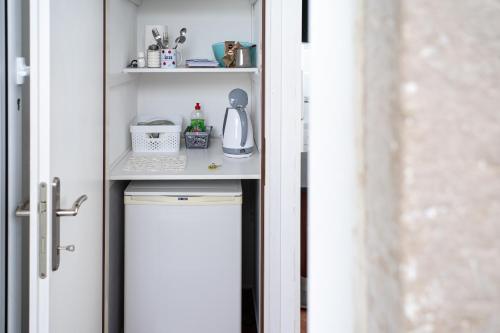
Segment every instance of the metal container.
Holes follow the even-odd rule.
[[[206,131],[204,132],[190,132],[189,129],[191,128],[186,128],[184,134],[186,146],[189,149],[207,149],[209,144],[210,135],[212,130],[212,126],[207,126]]]
[[[236,50],[236,56],[235,67],[242,68],[246,68],[253,67],[251,55],[251,47],[241,47]]]
[[[147,67],[150,68],[159,68],[161,67],[161,63],[160,50],[158,46],[154,44],[150,45],[147,51]]]

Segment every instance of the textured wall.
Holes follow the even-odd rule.
[[[402,236],[404,251],[402,275],[406,332],[500,332],[500,0],[419,0],[402,2],[402,58],[401,104],[404,116],[404,124],[401,134],[403,146],[402,165],[404,173],[402,188]]]
[[[400,16],[399,0],[365,0],[363,20],[363,52],[364,56],[363,79],[364,84],[362,113],[364,120],[364,158],[365,210],[364,243],[366,256],[364,270],[366,274],[365,288],[366,302],[364,306],[364,327],[358,327],[358,331],[373,333],[401,332],[402,324],[402,312],[401,293],[399,280],[400,244],[399,226],[397,222],[399,210],[398,189],[399,185],[398,176],[399,172],[397,155],[398,141],[397,128],[399,121],[399,58]]]

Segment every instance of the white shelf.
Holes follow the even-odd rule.
[[[125,171],[124,168],[128,160],[132,156],[144,156],[144,154],[130,152],[117,162],[111,170],[110,175],[110,180],[205,180],[228,179],[260,179],[260,154],[256,151],[251,157],[238,159],[225,157],[222,151],[222,143],[220,139],[216,138],[211,138],[209,149],[186,149],[183,145],[178,153],[186,156],[186,168],[181,171],[157,172],[149,172]],[[208,167],[212,162],[221,166],[214,170],[209,170]],[[155,153],[148,153],[151,154],[162,155]]]
[[[122,71],[125,73],[185,73],[258,73],[260,69],[256,68],[220,68],[222,67],[216,68],[192,68],[181,67],[172,69],[152,68],[126,68]]]

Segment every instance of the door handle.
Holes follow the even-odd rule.
[[[71,209],[61,209],[56,211],[57,216],[64,217],[77,216],[82,204],[88,199],[88,195],[82,195],[75,201]],[[30,206],[29,201],[25,201],[16,208],[15,215],[18,217],[30,217]]]
[[[74,216],[78,215],[79,210],[82,204],[88,199],[87,195],[82,195],[75,201],[71,209],[60,209],[56,211],[57,216],[61,217],[65,217]]]
[[[18,217],[29,217],[30,215],[30,204],[28,199],[27,201],[25,201],[16,208],[15,215]]]
[[[74,203],[71,209],[60,209],[60,197],[61,187],[59,178],[55,177],[53,181],[52,186],[52,257],[52,270],[55,271],[59,268],[60,264],[61,251],[74,252],[75,250],[75,245],[61,246],[60,241],[60,217],[70,217],[78,215],[80,209],[83,203],[88,199],[87,195],[80,196]]]
[[[60,209],[60,181],[57,177],[53,179],[52,188],[52,270],[55,271],[59,268],[61,251],[74,252],[75,250],[75,245],[61,246],[60,243],[60,217],[68,217],[77,216],[82,205],[89,197],[85,194],[80,196],[73,204],[72,208],[68,209]],[[19,205],[16,209],[15,214],[18,217],[30,217],[30,205],[29,200]],[[46,262],[46,255],[40,260],[41,274],[42,279],[47,276],[45,269],[41,270],[44,266],[43,262]]]

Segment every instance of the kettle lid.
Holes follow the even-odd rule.
[[[241,108],[245,108],[248,104],[248,96],[246,92],[242,89],[238,88],[232,90],[229,94],[229,102],[232,107],[236,109]]]

